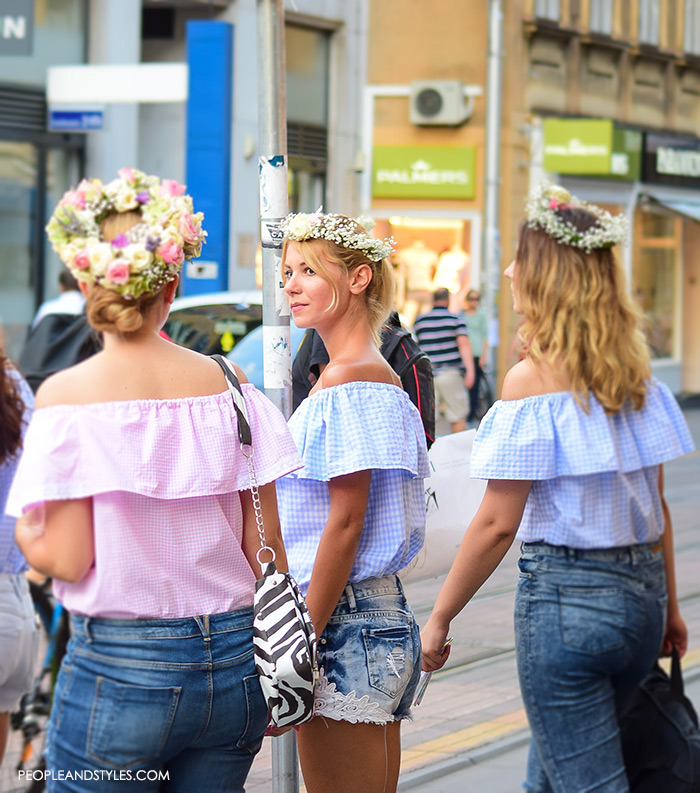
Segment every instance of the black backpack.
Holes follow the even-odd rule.
[[[700,734],[697,715],[691,703],[685,696],[678,653],[674,649],[670,677],[656,664],[655,668],[640,685],[619,719],[622,747],[631,793],[698,793],[700,789]]]
[[[102,346],[98,334],[89,326],[85,313],[79,315],[67,314],[46,314],[29,333],[18,362],[20,370],[34,392],[46,378],[58,371],[78,363],[100,350]]]
[[[427,355],[419,346],[408,330],[402,327],[397,312],[393,312],[382,330],[381,337],[382,341],[380,350],[383,356],[401,379],[403,387],[420,413],[425,432],[427,447],[430,448],[435,439],[435,401],[432,366]]]

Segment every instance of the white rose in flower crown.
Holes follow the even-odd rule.
[[[152,253],[139,245],[128,245],[121,252],[123,258],[129,262],[131,271],[137,273],[141,272],[149,266],[153,259]]]
[[[93,242],[87,249],[88,255],[90,262],[90,271],[94,277],[101,277],[105,275],[108,266],[114,258],[114,254],[109,243],[99,242]]]
[[[555,199],[559,204],[571,202],[571,195],[569,191],[562,187],[557,185],[553,185],[548,189],[549,197]]]
[[[310,217],[304,214],[298,214],[289,220],[287,227],[287,235],[293,239],[303,240],[311,234],[312,228],[312,223]]]
[[[119,212],[124,212],[135,208],[138,206],[137,195],[136,191],[130,188],[120,190],[114,199],[114,208]]]

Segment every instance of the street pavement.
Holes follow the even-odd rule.
[[[519,549],[514,546],[494,574],[452,624],[453,648],[445,668],[434,675],[421,705],[414,709],[414,719],[402,727],[402,768],[399,790],[421,793],[449,793],[466,790],[513,793],[521,789],[527,751],[528,730],[516,676],[512,618]],[[689,692],[700,712],[700,451],[666,465],[666,492],[674,524],[679,599],[690,633],[689,649],[683,664]],[[406,583],[407,596],[420,624],[425,623],[445,575],[445,571],[420,578],[410,578]],[[271,741],[268,737],[254,763],[246,787],[248,793],[272,792]],[[700,449],[700,403],[684,408],[696,445]],[[0,777],[0,792],[7,793],[15,788],[4,783],[4,773]]]

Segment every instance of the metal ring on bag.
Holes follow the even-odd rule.
[[[265,545],[258,550],[256,556],[257,561],[261,566],[270,562],[274,562],[276,558],[276,554],[273,548],[269,546]],[[266,562],[262,562],[260,558],[261,553],[266,550],[271,552],[272,558]]]
[[[248,458],[252,458],[254,454],[254,449],[252,445],[240,443],[240,450],[244,457]],[[245,450],[248,449],[248,451]]]

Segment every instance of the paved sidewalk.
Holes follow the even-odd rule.
[[[438,791],[440,787],[421,787],[432,777],[447,774],[456,767],[473,765],[475,759],[505,753],[526,744],[529,733],[520,695],[515,664],[512,617],[519,548],[514,545],[498,569],[452,625],[453,643],[451,655],[445,669],[434,675],[421,705],[414,709],[414,720],[404,726],[402,733],[402,765],[400,790]],[[683,662],[686,676],[700,675],[700,580],[696,572],[700,569],[700,452],[666,465],[666,494],[672,513],[675,536],[678,588],[683,614],[690,632],[690,649]],[[444,578],[443,574],[406,583],[407,596],[420,623],[425,622]],[[250,793],[271,791],[270,739],[267,740],[254,765],[246,787]],[[700,449],[700,409],[694,407],[685,411],[696,445]],[[523,764],[527,751],[523,748],[521,753]]]

